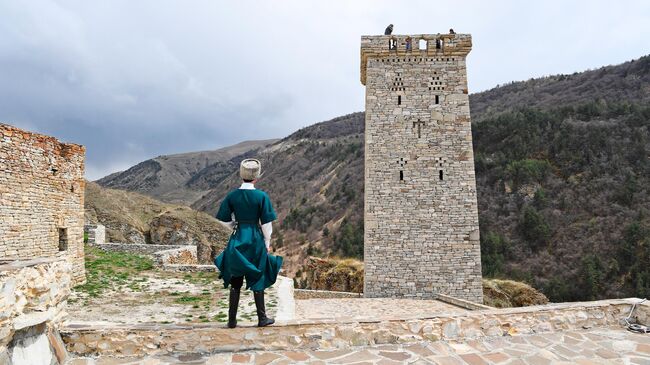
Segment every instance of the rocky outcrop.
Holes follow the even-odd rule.
[[[229,233],[216,219],[202,212],[196,211],[188,207],[163,203],[154,199],[132,192],[104,188],[89,181],[86,187],[86,198],[85,202],[86,222],[91,225],[99,223],[104,225],[106,229],[106,242],[179,246],[192,245],[197,247],[198,263],[210,264],[215,255],[225,247]]]
[[[483,279],[484,304],[493,307],[501,308],[512,307],[520,307],[545,304],[549,303],[548,299],[544,294],[525,283],[510,280],[488,279]]]
[[[360,293],[363,292],[363,282],[364,276],[363,263],[357,260],[351,259],[340,260],[334,259],[322,259],[314,257],[309,257],[305,265],[296,275],[295,283],[298,288],[305,289],[350,292]]]

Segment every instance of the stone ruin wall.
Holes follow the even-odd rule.
[[[90,245],[100,245],[105,243],[106,235],[106,230],[104,225],[98,224],[86,224],[84,227],[84,232],[86,236],[86,243]]]
[[[437,293],[482,303],[481,273],[478,214],[466,69],[466,57],[471,49],[471,36],[466,34],[434,34],[436,35],[363,36],[361,40],[361,81],[366,87],[365,160],[365,233],[364,241],[365,285],[364,292],[367,297],[402,297],[435,298]],[[411,47],[406,46],[410,37]],[[419,50],[422,39],[424,48]]]
[[[15,261],[7,264],[0,264],[0,364],[15,364],[47,363],[64,364],[67,357],[65,347],[58,332],[59,327],[67,315],[65,308],[70,291],[72,266],[71,262],[63,257]]]
[[[85,282],[83,236],[84,216],[84,168],[85,148],[81,145],[62,143],[52,137],[29,132],[4,124],[0,124],[0,260],[23,260],[41,257],[63,256],[70,260],[72,268],[73,283]]]

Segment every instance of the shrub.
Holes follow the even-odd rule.
[[[532,249],[537,249],[548,242],[550,238],[550,228],[545,219],[534,207],[526,206],[523,213],[519,226],[519,229],[524,239],[530,244]]]
[[[506,168],[506,174],[513,182],[515,188],[528,183],[535,182],[541,183],[546,177],[551,170],[551,166],[549,162],[545,160],[527,159],[522,160],[517,160],[509,163]]]
[[[492,232],[488,232],[481,235],[481,254],[482,270],[483,276],[490,277],[500,276],[500,275],[504,274],[504,270],[505,260],[508,254],[510,248],[510,244],[502,235]]]

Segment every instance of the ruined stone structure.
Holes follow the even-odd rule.
[[[94,245],[101,245],[105,243],[106,237],[106,230],[104,225],[98,224],[85,224],[84,227],[84,234],[86,235],[85,239],[87,244]]]
[[[65,257],[51,257],[28,260],[19,260],[6,264],[0,264],[0,364],[7,365],[34,364],[65,364],[67,354],[58,331],[67,315],[66,308],[67,300],[70,293],[72,265]]]
[[[482,299],[478,214],[465,58],[471,49],[471,36],[466,34],[429,34],[425,35],[363,36],[361,40],[361,81],[366,87],[365,158],[365,285],[364,292],[367,297],[410,297],[431,298],[443,294],[480,303]]]
[[[72,276],[74,284],[85,281],[83,236],[84,228],[84,164],[85,148],[79,145],[62,143],[52,137],[29,132],[4,124],[0,124],[0,260],[23,260],[41,257],[65,257],[72,265]]]

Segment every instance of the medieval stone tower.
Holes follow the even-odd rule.
[[[471,49],[471,36],[467,34],[427,34],[423,35],[363,36],[361,40],[361,81],[366,87],[365,156],[365,234],[364,238],[365,292],[366,297],[402,297],[435,298],[437,293],[482,303],[482,291],[478,215],[466,70],[466,57]]]

